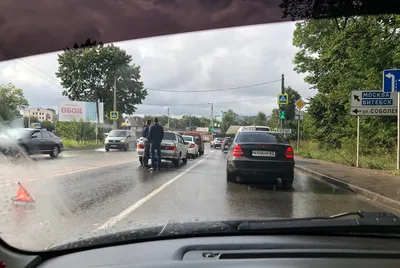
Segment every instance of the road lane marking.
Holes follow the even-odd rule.
[[[93,232],[103,230],[111,227],[123,219],[131,213],[136,210],[167,187],[174,182],[191,170],[197,166],[209,157],[213,153],[210,153],[198,162],[189,168],[183,171],[150,193],[124,210],[117,215],[111,218],[103,224],[91,232]]]

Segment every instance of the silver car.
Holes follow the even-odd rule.
[[[188,151],[187,146],[188,142],[185,142],[181,135],[177,133],[168,131],[169,132],[164,132],[164,138],[161,143],[161,159],[171,161],[175,166],[179,166],[183,163],[187,163]],[[144,142],[143,138],[139,138],[137,146],[137,151],[140,163],[143,165],[144,146]],[[151,158],[151,151],[150,156]]]

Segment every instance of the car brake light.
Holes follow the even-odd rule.
[[[192,143],[191,145],[190,143],[190,148],[194,148],[195,146],[196,145]]]
[[[285,158],[289,159],[293,159],[294,157],[294,155],[292,147],[287,147],[286,151],[284,155]]]
[[[240,146],[241,145],[237,145],[233,148],[232,152],[232,156],[244,156],[243,152]]]
[[[137,147],[139,149],[144,149],[144,145],[142,144],[138,144]]]

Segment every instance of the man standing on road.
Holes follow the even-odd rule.
[[[151,145],[151,161],[152,169],[155,169],[156,166],[155,161],[155,151],[157,151],[157,169],[160,170],[161,166],[161,141],[163,140],[164,136],[164,131],[162,126],[158,124],[158,117],[154,118],[154,125],[150,127],[150,129],[148,139],[150,141]]]
[[[150,143],[148,139],[149,135],[150,129],[151,120],[147,120],[145,125],[143,126],[142,135],[144,143],[144,148],[143,163],[144,167],[149,168],[148,162],[149,158],[150,148]]]

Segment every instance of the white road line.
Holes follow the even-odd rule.
[[[176,176],[153,191],[124,210],[117,215],[111,218],[103,224],[94,230],[92,231],[98,231],[103,230],[109,228],[113,226],[134,211],[140,207],[145,203],[155,196],[174,182],[191,170],[208,158],[212,153],[210,153],[198,162],[189,168],[183,171]]]

